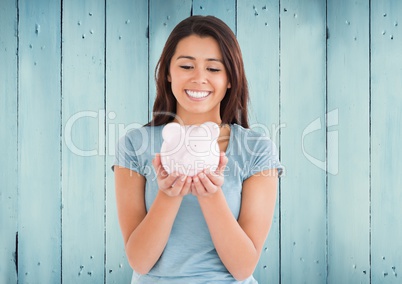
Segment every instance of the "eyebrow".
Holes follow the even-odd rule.
[[[181,55],[183,56],[180,56],[175,60],[184,59],[196,60],[196,58],[191,56]],[[213,58],[207,58],[206,61],[214,61],[219,62],[223,64],[223,61],[221,59]]]

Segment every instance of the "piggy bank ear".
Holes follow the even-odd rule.
[[[207,122],[202,125],[206,126],[211,134],[211,138],[214,139],[218,138],[219,136],[220,131],[219,127],[216,123],[212,122]]]
[[[162,136],[164,140],[168,142],[173,140],[177,140],[178,137],[184,137],[184,129],[180,124],[176,123],[170,123],[166,125],[165,125],[162,131]]]

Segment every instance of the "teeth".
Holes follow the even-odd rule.
[[[198,92],[194,91],[186,90],[186,92],[190,97],[199,98],[203,98],[209,95],[210,92]]]

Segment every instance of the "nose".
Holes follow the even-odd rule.
[[[191,80],[192,83],[201,84],[206,84],[207,82],[207,77],[206,70],[204,70],[201,68],[195,68],[193,72],[193,76]]]

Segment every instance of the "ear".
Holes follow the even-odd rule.
[[[215,139],[219,137],[220,130],[218,125],[216,123],[212,122],[207,122],[202,125],[205,125],[209,130],[209,131],[211,134],[212,139]]]
[[[227,88],[230,89],[231,87],[231,83],[229,81],[228,84]]]
[[[169,142],[173,140],[178,138],[181,139],[180,137],[184,137],[184,127],[183,127],[179,124],[174,122],[166,125],[164,127],[162,131],[162,136],[164,140],[165,141]]]
[[[169,82],[171,82],[171,77],[169,73],[167,76],[168,83]]]

